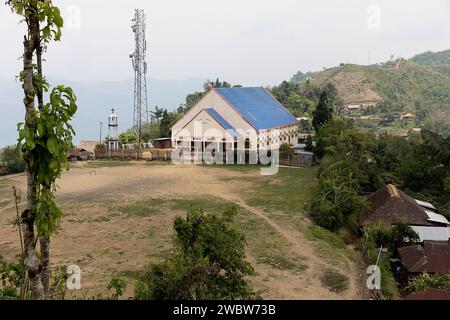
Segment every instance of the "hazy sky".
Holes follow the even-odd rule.
[[[66,22],[62,42],[50,45],[45,71],[50,78],[67,79],[78,81],[121,80],[133,77],[129,57],[134,45],[130,24],[134,8],[146,9],[149,50],[150,77],[166,79],[209,78],[219,77],[228,81],[245,85],[274,85],[288,78],[298,70],[317,70],[344,62],[364,64],[385,61],[391,54],[407,57],[426,50],[441,50],[450,48],[450,0],[399,0],[393,1],[367,0],[232,0],[222,1],[200,0],[113,0],[54,0],[62,9]],[[0,60],[0,76],[17,75],[21,62],[16,59],[20,55],[23,26],[17,25],[18,18],[5,6],[0,5],[0,37],[1,41]]]

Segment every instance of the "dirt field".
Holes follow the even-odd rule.
[[[363,299],[360,261],[354,250],[337,237],[312,225],[300,208],[301,197],[307,197],[314,182],[312,173],[302,169],[280,169],[281,176],[261,177],[257,167],[240,169],[224,167],[180,166],[140,162],[96,162],[80,164],[74,167],[59,180],[58,203],[63,207],[64,215],[60,233],[52,239],[52,266],[76,264],[81,267],[83,292],[89,296],[108,293],[106,287],[113,274],[127,279],[128,287],[125,298],[132,296],[135,278],[145,265],[162,257],[173,248],[172,221],[178,215],[183,215],[191,206],[202,207],[207,211],[221,212],[226,205],[234,204],[239,207],[237,226],[246,234],[248,245],[248,258],[258,274],[250,279],[263,298],[280,299]],[[11,187],[15,185],[25,192],[25,175],[17,175],[0,179],[0,254],[11,259],[20,252],[17,229],[11,225],[15,212],[11,195]],[[333,290],[327,283],[326,274],[343,274],[345,282],[342,290]],[[296,181],[309,181],[309,187],[292,190],[285,184],[294,174]],[[294,196],[280,192],[286,188]]]

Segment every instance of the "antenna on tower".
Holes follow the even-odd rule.
[[[135,36],[135,51],[129,55],[132,60],[132,64],[135,75],[134,86],[134,115],[133,126],[136,132],[138,139],[138,143],[141,144],[142,134],[142,129],[143,125],[147,124],[149,120],[149,116],[147,98],[147,74],[146,51],[147,47],[146,36],[146,23],[144,10],[136,9],[134,18],[132,20],[133,24],[132,29]]]

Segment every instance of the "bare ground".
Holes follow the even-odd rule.
[[[252,190],[252,181],[243,179],[232,179],[241,177],[241,172],[218,167],[213,169],[196,166],[152,165],[140,162],[122,166],[94,168],[85,164],[71,169],[59,182],[58,201],[65,212],[60,233],[52,239],[52,265],[78,264],[81,268],[83,289],[88,295],[107,294],[106,287],[111,275],[118,274],[130,280],[126,296],[133,296],[133,278],[130,274],[138,272],[150,261],[163,257],[173,246],[172,221],[184,211],[167,209],[165,205],[175,199],[185,199],[213,197],[234,203],[247,212],[251,213],[253,219],[279,242],[279,254],[301,260],[303,269],[281,268],[260,260],[255,246],[260,239],[256,238],[248,246],[248,258],[258,273],[251,279],[255,288],[261,292],[263,298],[278,299],[362,299],[361,284],[361,273],[358,260],[344,255],[335,257],[338,263],[331,258],[325,259],[315,248],[315,243],[307,239],[289,219],[272,219],[273,213],[250,205],[240,195],[243,190]],[[20,252],[17,229],[9,224],[16,214],[11,197],[11,186],[15,185],[25,192],[25,175],[17,175],[0,179],[0,254],[11,259]],[[349,279],[348,289],[338,294],[324,287],[320,280],[325,268],[338,266]],[[161,203],[162,212],[141,216],[122,214],[117,210],[117,206],[131,205],[144,199],[153,199],[153,203]],[[295,222],[309,225],[307,218]]]

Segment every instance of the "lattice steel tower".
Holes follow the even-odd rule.
[[[135,36],[135,51],[130,56],[135,74],[134,89],[134,120],[133,125],[137,135],[139,143],[141,143],[143,125],[147,124],[149,119],[147,96],[147,85],[146,80],[147,73],[146,52],[147,47],[146,36],[146,23],[144,10],[136,9],[134,18],[132,20],[133,24],[132,29]]]

